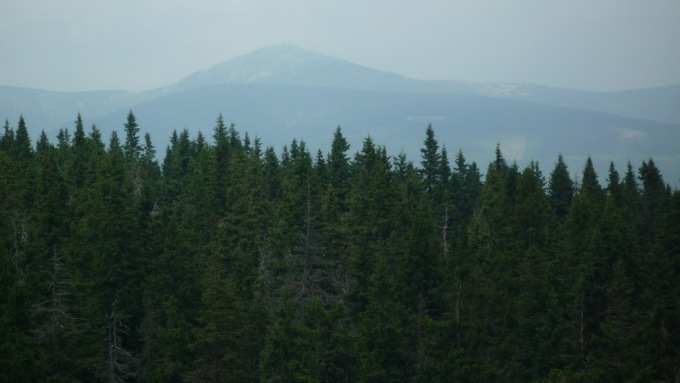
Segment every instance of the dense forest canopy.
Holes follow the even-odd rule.
[[[339,127],[335,130],[329,153],[311,152],[303,140],[293,140],[279,153],[218,117],[210,137],[174,131],[160,165],[150,135],[143,136],[131,110],[119,136],[116,131],[106,141],[94,125],[87,132],[79,114],[72,131],[62,128],[53,144],[44,132],[33,142],[22,117],[15,128],[6,121],[0,144],[0,381],[15,382],[257,382],[498,382],[671,382],[680,379],[680,194],[665,183],[653,159],[597,175],[589,158],[575,183],[561,155],[548,171],[533,162],[523,170],[504,159],[500,146],[486,168],[467,162],[461,150],[451,157],[431,126],[426,127],[420,157],[414,163],[403,154],[393,157],[369,136],[353,152]]]

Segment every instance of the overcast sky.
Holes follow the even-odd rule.
[[[192,73],[268,45],[287,43],[340,58],[369,67],[388,71],[419,79],[444,79],[487,82],[525,82],[586,90],[618,90],[680,83],[680,0],[425,0],[412,1],[398,0],[200,0],[190,1],[168,0],[0,0],[0,84],[63,91],[103,89],[149,89],[171,84]]]

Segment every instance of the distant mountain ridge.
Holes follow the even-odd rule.
[[[677,104],[680,100],[680,85],[675,85],[610,92],[597,92],[578,90],[564,89],[532,84],[512,83],[487,84],[479,83],[469,83],[457,81],[436,81],[440,86],[448,88],[452,92],[462,92],[519,101],[535,102],[544,104],[597,111],[620,115],[628,117],[648,119],[664,123],[680,124],[680,108]]]
[[[71,121],[74,109],[91,117],[101,116],[120,109],[132,108],[137,104],[191,89],[206,86],[232,84],[272,84],[411,93],[437,93],[482,96],[604,112],[634,118],[648,119],[663,123],[680,124],[680,85],[612,92],[594,92],[564,89],[532,84],[512,83],[477,83],[448,80],[430,81],[412,79],[393,73],[372,69],[340,59],[287,44],[261,48],[204,70],[197,71],[174,84],[159,88],[143,91],[117,91],[57,92],[16,87],[0,86],[0,116],[14,121],[22,112],[37,119],[42,129],[51,130]]]
[[[460,147],[468,159],[477,161],[482,168],[491,160],[496,143],[500,143],[508,160],[516,159],[522,164],[531,159],[539,161],[548,170],[559,152],[564,155],[573,173],[578,173],[588,155],[599,162],[598,172],[606,171],[609,161],[615,161],[620,169],[629,158],[635,166],[652,156],[672,183],[680,183],[680,152],[676,147],[680,137],[680,86],[674,86],[618,92],[590,92],[514,83],[486,84],[451,81],[424,81],[366,67],[290,45],[278,45],[260,49],[188,76],[174,84],[142,92],[124,91],[57,92],[0,86],[0,116],[16,126],[19,114],[23,114],[33,138],[43,129],[54,135],[59,128],[71,128],[79,111],[88,125],[95,123],[105,135],[112,130],[121,130],[128,110],[133,110],[143,131],[150,132],[161,156],[173,130],[189,129],[209,134],[219,113],[236,124],[238,130],[263,137],[263,143],[279,149],[293,138],[304,139],[312,150],[327,150],[333,129],[340,124],[355,150],[368,134],[394,154],[402,150],[417,164],[425,126],[432,122],[441,145],[448,145],[450,155]],[[607,173],[599,173],[603,181]]]

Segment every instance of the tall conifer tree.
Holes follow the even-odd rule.
[[[124,126],[125,138],[125,142],[123,148],[123,152],[127,161],[129,162],[138,160],[141,148],[139,138],[139,128],[132,110],[130,110],[127,116],[127,120]]]

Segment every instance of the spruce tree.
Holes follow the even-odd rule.
[[[85,179],[86,166],[88,161],[87,154],[88,149],[86,146],[86,138],[82,119],[80,113],[78,113],[75,123],[75,130],[72,144],[73,152],[68,165],[69,169],[69,177],[72,179],[74,188],[79,188],[83,186]]]
[[[334,191],[336,201],[339,205],[340,211],[346,211],[345,200],[347,198],[349,178],[349,163],[347,155],[350,146],[342,134],[340,127],[336,127],[331,146],[331,151],[327,160],[332,187]]]
[[[423,143],[423,148],[421,148],[421,164],[422,168],[419,172],[425,184],[425,187],[428,193],[433,193],[439,180],[441,160],[441,153],[439,153],[439,146],[437,141],[434,136],[434,131],[431,124],[429,124],[426,129],[426,137]]]
[[[574,184],[570,177],[566,163],[564,161],[562,154],[559,154],[553,170],[550,175],[548,186],[548,192],[551,204],[559,219],[564,219],[568,212],[572,202],[574,194]]]
[[[658,229],[658,222],[670,194],[666,187],[662,176],[653,159],[647,161],[643,161],[639,171],[639,177],[641,181],[642,191],[641,195],[642,207],[643,229],[641,233],[641,238],[644,243],[652,243],[654,234]]]
[[[125,142],[123,148],[123,152],[125,157],[127,161],[132,163],[138,160],[141,150],[141,146],[139,140],[139,128],[132,110],[130,110],[127,116],[127,120],[124,126],[125,138]]]
[[[91,149],[95,154],[99,155],[103,153],[105,148],[105,144],[104,144],[100,130],[93,124],[90,131],[88,137],[90,140]]]
[[[7,119],[5,119],[5,123],[4,125],[2,138],[0,140],[0,148],[8,153],[11,153],[11,149],[13,145],[14,141],[14,131],[10,125]]]
[[[41,132],[38,140],[36,144],[36,153],[41,154],[47,151],[47,149],[51,147],[52,146],[49,142],[47,135],[44,130],[41,130]]]
[[[20,115],[19,121],[14,137],[12,148],[12,152],[16,160],[27,164],[30,160],[33,153],[31,142],[23,115]]]

